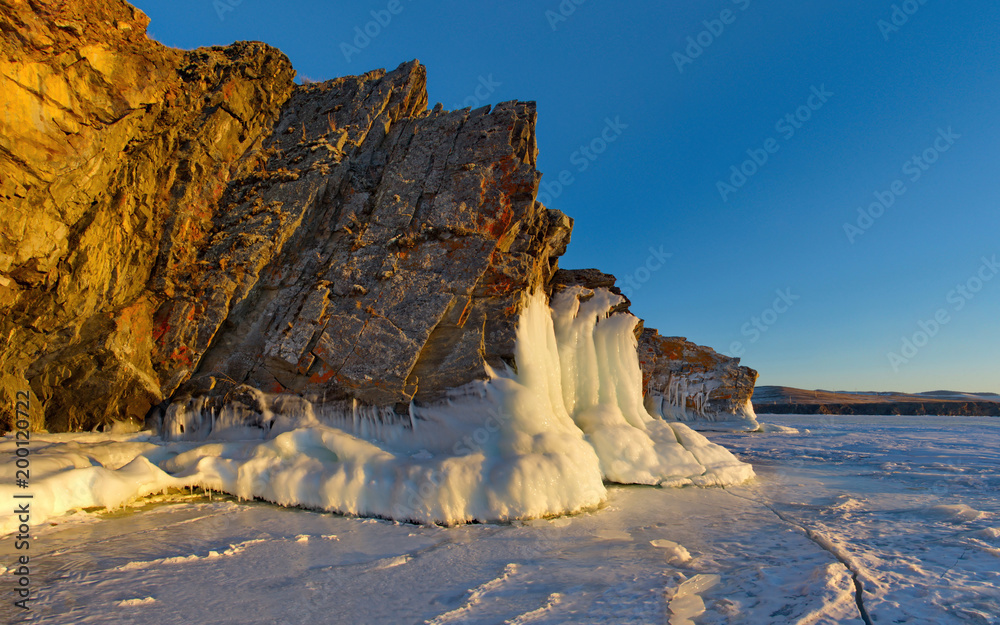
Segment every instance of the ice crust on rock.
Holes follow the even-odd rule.
[[[695,374],[695,383],[685,378],[672,379],[668,394],[650,393],[645,402],[650,412],[667,420],[686,423],[696,429],[706,431],[756,431],[760,426],[751,401],[748,400],[732,414],[724,413],[717,414],[706,411],[710,392],[719,385],[717,381],[709,380],[702,383],[697,383],[698,374]],[[687,406],[696,406],[693,410]]]
[[[197,486],[286,505],[407,521],[448,524],[533,518],[575,512],[599,506],[608,496],[603,482],[673,486],[735,484],[753,477],[752,467],[681,423],[669,423],[654,416],[644,407],[634,331],[637,319],[629,313],[608,314],[622,298],[606,290],[577,287],[560,292],[549,307],[543,293],[532,295],[519,320],[515,355],[517,370],[491,371],[491,379],[458,388],[448,400],[431,405],[412,405],[406,415],[354,405],[336,410],[281,398],[257,397],[264,413],[249,417],[232,408],[219,415],[193,409],[172,409],[163,425],[163,437],[116,434],[97,442],[94,436],[64,435],[45,436],[33,460],[46,470],[32,485],[46,493],[47,509],[34,511],[36,522],[75,508],[120,506],[135,498],[172,487]],[[17,529],[11,518],[0,529],[4,533]]]

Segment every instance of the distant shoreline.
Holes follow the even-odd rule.
[[[897,402],[859,403],[844,404],[840,403],[797,404],[793,403],[754,403],[754,411],[759,414],[845,415],[898,416],[923,416],[927,415],[946,416],[1000,416],[1000,402]]]
[[[809,390],[779,386],[760,386],[755,389],[752,401],[755,412],[766,414],[829,414],[886,416],[890,415],[911,416],[933,415],[948,416],[1000,416],[1000,395],[988,393],[969,393],[949,391],[934,391],[922,393],[856,392]]]

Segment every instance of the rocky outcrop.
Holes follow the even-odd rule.
[[[232,380],[271,392],[289,391],[328,401],[351,399],[378,406],[441,398],[445,390],[485,376],[485,366],[512,362],[515,324],[525,293],[544,284],[569,240],[571,220],[533,201],[539,177],[535,169],[534,105],[513,102],[475,111],[427,112],[424,67],[412,62],[388,74],[380,72],[299,88],[287,104],[266,149],[272,153],[263,175],[231,184],[221,201],[229,209],[199,261],[226,271],[191,271],[175,299],[162,308],[156,321],[167,354],[179,342],[192,362],[165,362],[161,379],[168,390],[194,374],[181,393],[228,392]]]
[[[228,393],[237,384],[334,400],[349,398],[380,405],[440,397],[446,389],[485,375],[485,365],[510,363],[523,293],[546,284],[569,240],[572,220],[535,202],[537,184],[534,104],[511,102],[472,111],[427,110],[424,68],[418,64],[298,87],[286,56],[265,44],[247,43],[184,52],[163,47],[145,37],[146,16],[121,1],[46,4],[1,1],[0,27],[6,32],[0,60],[4,113],[0,121],[0,313],[2,373],[0,392],[5,411],[18,390],[30,389],[46,428],[71,431],[125,418],[139,419],[170,397]]]
[[[755,370],[739,365],[740,360],[722,355],[707,347],[697,345],[681,337],[662,337],[656,330],[645,328],[638,340],[639,361],[643,374],[647,407],[669,418],[675,418],[702,429],[754,429],[758,427],[751,402],[754,387],[758,374]]]
[[[120,0],[55,3],[0,0],[0,103],[0,334],[0,429],[9,428],[17,394],[29,392],[35,428],[84,430],[122,419],[140,420],[188,402],[254,402],[260,391],[328,403],[385,409],[443,398],[448,390],[487,376],[488,367],[513,366],[515,325],[530,292],[574,285],[614,289],[614,277],[592,270],[558,273],[557,260],[569,243],[572,220],[538,203],[534,103],[514,102],[461,111],[428,110],[425,69],[418,62],[317,84],[295,85],[293,68],[283,53],[259,42],[184,51],[167,48],[145,37],[148,17]],[[737,415],[754,384],[752,372],[703,348],[671,347],[671,340],[636,332],[644,351],[648,396],[680,401],[683,415]]]
[[[293,88],[293,70],[284,54],[261,44],[244,44],[185,53],[163,47],[144,36],[148,18],[123,2],[29,3],[0,0],[0,27],[5,31],[0,56],[0,81],[4,114],[0,118],[0,314],[2,376],[0,393],[5,411],[18,390],[31,390],[35,418],[55,430],[75,429],[125,417],[142,418],[150,406],[170,395],[163,381],[163,362],[185,360],[182,343],[164,343],[153,328],[160,306],[176,297],[174,285],[183,280],[211,238],[215,218],[227,210],[219,201],[228,183],[258,169],[264,141]]]

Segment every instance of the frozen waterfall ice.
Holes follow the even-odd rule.
[[[505,521],[570,513],[599,506],[606,497],[605,482],[672,486],[737,484],[754,476],[751,467],[682,423],[661,420],[645,408],[634,331],[638,319],[628,313],[610,313],[621,297],[606,290],[572,287],[557,294],[549,306],[543,293],[530,296],[519,320],[515,356],[517,370],[489,371],[489,378],[455,390],[447,400],[430,405],[411,404],[408,414],[356,405],[312,405],[305,401],[259,394],[258,411],[251,416],[234,407],[217,414],[179,403],[166,415],[161,434],[44,434],[35,436],[33,484],[43,495],[36,497],[36,521],[82,507],[122,505],[139,496],[173,487],[196,486],[285,505],[427,523],[453,524],[474,521]],[[0,529],[3,533],[17,530],[10,519]]]

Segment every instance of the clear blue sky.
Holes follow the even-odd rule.
[[[430,100],[451,109],[515,99],[538,101],[539,168],[550,185],[566,169],[574,180],[546,203],[576,218],[573,240],[562,267],[595,267],[633,281],[633,311],[666,335],[680,335],[736,356],[761,372],[759,383],[846,390],[1000,390],[1000,274],[988,261],[1000,253],[1000,5],[993,0],[830,1],[818,3],[719,0],[697,3],[593,0],[477,2],[450,0],[371,0],[350,2],[234,0],[135,1],[152,19],[150,34],[165,44],[185,48],[257,39],[281,48],[302,76],[322,80],[418,59],[428,67]],[[857,210],[876,202],[877,191],[889,206],[861,219]],[[731,180],[733,165],[753,175]],[[354,41],[365,25],[375,37]],[[601,154],[578,152],[590,144]],[[375,27],[372,11],[386,23]]]

